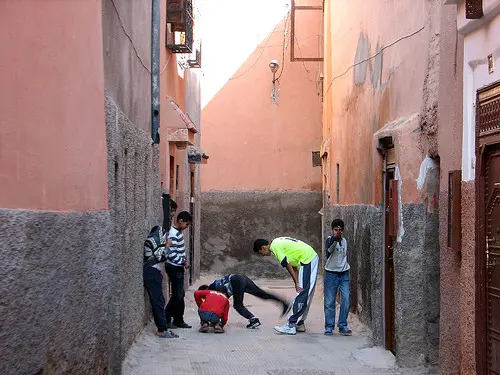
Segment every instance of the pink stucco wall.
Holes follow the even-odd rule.
[[[429,42],[434,30],[430,29],[426,1],[403,0],[396,2],[370,2],[359,0],[344,2],[326,0],[325,5],[325,93],[323,111],[323,135],[330,140],[327,171],[327,189],[333,198],[336,194],[337,163],[339,167],[339,204],[352,204],[356,203],[379,204],[381,199],[381,180],[382,158],[374,148],[374,134],[386,125],[392,123],[394,132],[400,135],[400,139],[395,139],[396,145],[397,164],[401,173],[403,202],[418,202],[420,198],[416,183],[421,163],[425,156],[425,145],[418,146],[419,114],[422,108],[424,87],[429,54],[437,48]],[[412,37],[396,40],[416,32]],[[354,66],[355,62],[367,61]]]
[[[99,210],[108,208],[107,179],[107,153],[104,116],[104,96],[102,46],[101,1],[22,1],[8,0],[0,2],[0,44],[3,48],[0,63],[0,207],[26,209],[57,210]]]
[[[278,103],[272,103],[271,96],[273,75],[268,65],[273,58],[282,65],[284,22],[287,10],[283,2],[267,3],[260,0],[252,3],[241,1],[232,2],[221,1],[218,9],[211,9],[209,4],[201,9],[204,25],[210,26],[203,29],[203,68],[205,75],[202,85],[202,148],[210,157],[208,164],[201,167],[201,190],[321,190],[321,167],[312,167],[312,151],[320,151],[321,137],[321,105],[318,82],[321,62],[290,62],[290,30],[286,38],[284,69],[279,81]],[[315,20],[297,21],[297,39],[304,53],[314,51],[314,46],[318,45],[321,32],[321,11],[317,11]],[[220,9],[225,11],[225,23],[220,22]],[[229,33],[223,30],[235,30]]]

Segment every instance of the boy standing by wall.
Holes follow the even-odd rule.
[[[192,328],[184,320],[184,314],[185,306],[184,299],[185,295],[184,284],[184,271],[189,267],[189,263],[186,259],[185,245],[183,231],[192,223],[192,216],[188,211],[183,211],[178,214],[174,223],[171,227],[168,236],[168,254],[165,266],[166,272],[170,280],[172,287],[172,293],[170,298],[166,307],[166,316],[168,327],[173,329],[178,328]]]
[[[166,261],[167,255],[166,241],[167,234],[161,226],[154,226],[151,230],[144,244],[143,273],[143,281],[149,296],[155,324],[157,327],[157,335],[164,338],[174,338],[179,336],[174,333],[167,330],[168,326],[166,317],[165,306],[165,300],[163,292],[163,278],[160,267],[161,263]]]
[[[349,274],[350,266],[348,262],[347,251],[347,240],[343,237],[344,227],[344,222],[340,219],[334,219],[331,224],[332,234],[326,239],[325,250],[325,257],[324,298],[325,330],[324,334],[329,336],[333,334],[335,326],[336,298],[338,289],[340,289],[340,309],[338,323],[339,333],[346,336],[352,335],[352,331],[347,327],[347,320],[349,311],[350,297],[350,278]]]
[[[264,239],[257,239],[254,243],[254,252],[264,256],[274,255],[284,268],[285,267],[293,279],[297,293],[294,299],[292,307],[292,313],[285,325],[273,327],[278,333],[294,335],[298,332],[305,332],[305,323],[314,292],[317,277],[319,260],[318,256],[312,247],[303,241],[288,237],[279,237],[270,242]]]

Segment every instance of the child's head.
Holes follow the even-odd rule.
[[[190,213],[186,211],[181,211],[177,216],[176,223],[176,228],[180,229],[178,230],[183,230],[187,228],[192,222],[192,217]]]
[[[267,256],[270,255],[269,242],[268,240],[262,239],[257,239],[254,242],[254,244],[253,248],[254,252],[259,254],[263,256]]]
[[[204,284],[202,285],[197,289],[200,290],[205,290],[209,289],[208,285]]]
[[[175,217],[176,212],[178,207],[176,202],[174,200],[170,199],[169,206],[170,204],[170,220],[173,221]]]
[[[332,232],[334,237],[336,238],[340,238],[342,235],[344,231],[344,225],[345,227],[343,220],[339,219],[334,219],[331,224]]]

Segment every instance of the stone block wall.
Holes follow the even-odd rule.
[[[293,191],[275,191],[271,192],[263,191],[210,191],[202,193],[201,222],[201,269],[203,273],[215,274],[242,273],[254,278],[287,278],[288,274],[273,257],[262,257],[253,253],[253,243],[256,238],[264,238],[271,240],[276,237],[289,236],[300,239],[310,244],[321,256],[321,217],[318,213],[321,208],[321,192]]]

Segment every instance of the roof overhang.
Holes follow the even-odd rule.
[[[194,145],[194,135],[199,132],[195,125],[188,115],[182,111],[172,98],[167,97],[168,104],[166,109],[161,114],[166,117],[167,131],[167,141],[170,142],[175,143],[178,148],[183,149],[190,145]]]

